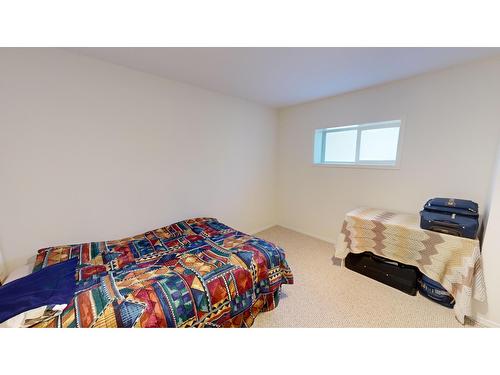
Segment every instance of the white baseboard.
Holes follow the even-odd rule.
[[[258,233],[269,229],[273,227],[278,226],[278,224],[273,224],[266,226],[257,230],[251,232],[251,233],[249,234],[254,235]]]
[[[470,319],[475,321],[481,325],[486,327],[493,328],[500,328],[500,323],[495,322],[485,318],[478,316],[471,318]]]
[[[328,239],[324,237],[301,230],[295,229],[295,228],[279,224],[277,224],[277,225],[286,229],[294,231],[322,241],[335,245],[335,242],[330,239]]]

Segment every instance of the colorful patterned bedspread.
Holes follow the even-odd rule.
[[[278,304],[281,284],[293,284],[293,277],[282,249],[268,242],[235,230],[212,218],[197,218],[180,222],[136,236],[120,240],[45,248],[38,251],[34,271],[77,256],[79,263],[76,276],[77,290],[73,299],[60,316],[39,324],[35,327],[250,327],[259,312],[273,310]]]

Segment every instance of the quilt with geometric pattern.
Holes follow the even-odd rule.
[[[73,258],[78,258],[76,277],[77,285],[75,295],[61,315],[38,324],[33,327],[66,327],[70,328],[109,327],[250,327],[259,313],[274,309],[278,305],[281,285],[294,283],[292,273],[286,261],[284,250],[271,243],[235,230],[212,218],[196,218],[183,221],[135,236],[119,240],[51,247],[38,250],[34,271]]]
[[[347,213],[335,247],[335,258],[344,259],[349,252],[358,253],[369,252],[405,264],[415,266],[425,275],[441,284],[455,299],[454,309],[457,320],[464,324],[466,316],[472,316],[472,299],[485,302],[486,294],[481,259],[480,244],[478,240],[455,236],[421,229],[419,215],[392,212],[381,209],[362,207]]]

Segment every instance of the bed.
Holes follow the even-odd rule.
[[[69,259],[78,258],[76,277],[77,288],[73,298],[60,315],[38,324],[33,327],[114,327],[250,327],[259,313],[277,308],[282,284],[293,284],[292,272],[286,262],[284,250],[271,243],[235,230],[213,218],[196,218],[183,221],[132,237],[119,240],[44,248],[38,251],[33,272]]]

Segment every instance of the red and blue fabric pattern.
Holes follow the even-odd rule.
[[[293,276],[285,258],[284,250],[273,244],[230,228],[213,218],[196,218],[183,221],[136,236],[119,240],[53,247],[39,250],[34,271],[69,259],[78,258],[76,277],[77,287],[73,298],[62,314],[49,321],[41,323],[35,327],[249,327],[260,312],[272,310],[278,305],[282,284],[293,284]]]

